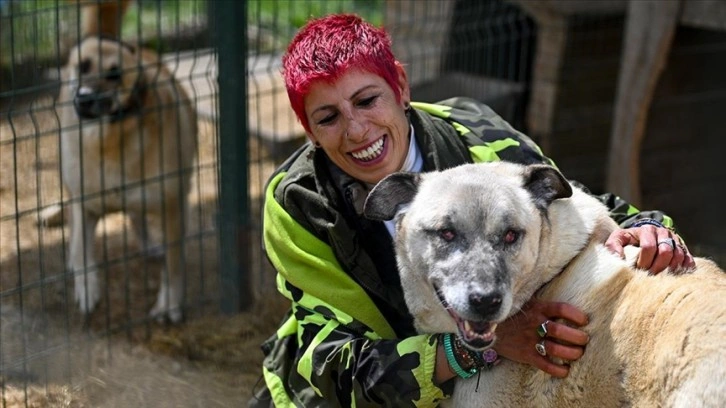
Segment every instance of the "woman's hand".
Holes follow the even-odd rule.
[[[588,334],[580,330],[554,320],[563,318],[577,326],[585,326],[588,322],[588,316],[570,304],[558,302],[546,302],[535,300],[531,300],[516,314],[498,325],[496,330],[497,338],[494,348],[500,356],[518,362],[533,366],[555,377],[563,378],[569,374],[569,365],[552,361],[551,356],[568,361],[578,360],[584,353],[584,347],[589,340]],[[538,329],[545,321],[546,335],[541,338]],[[540,355],[536,345],[541,342],[544,347],[545,355]]]
[[[628,245],[640,246],[640,252],[635,266],[649,271],[653,274],[659,273],[669,266],[672,272],[679,272],[695,267],[695,261],[680,237],[669,229],[652,225],[643,225],[635,228],[621,229],[616,230],[610,235],[605,244],[608,249],[624,258],[624,247]]]

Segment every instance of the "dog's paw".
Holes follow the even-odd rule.
[[[100,292],[96,275],[94,274],[87,274],[85,278],[81,275],[76,277],[75,288],[75,299],[79,307],[80,312],[86,315],[91,313],[100,299]]]
[[[180,301],[172,290],[167,290],[163,285],[158,294],[157,300],[149,315],[159,323],[169,322],[174,323],[178,323],[182,321],[183,317],[182,309],[180,303]]]
[[[150,311],[149,316],[155,320],[159,323],[163,323],[170,322],[175,324],[180,323],[183,319],[183,314],[180,307],[167,308],[157,303]]]

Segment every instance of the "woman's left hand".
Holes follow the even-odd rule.
[[[634,228],[618,229],[611,233],[605,244],[608,249],[624,258],[624,246],[631,245],[640,247],[640,252],[635,266],[649,271],[653,274],[657,274],[669,267],[671,272],[680,272],[695,267],[695,261],[680,237],[669,229],[652,225],[644,225]]]

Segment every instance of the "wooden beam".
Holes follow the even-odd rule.
[[[624,40],[623,54],[616,94],[614,121],[610,142],[607,179],[606,183],[607,189],[637,206],[642,205],[640,182],[640,152],[650,106],[655,88],[666,63],[681,10],[681,0],[638,0],[629,2]]]
[[[562,64],[564,63],[564,55],[567,42],[568,28],[566,16],[556,10],[544,6],[540,3],[527,1],[516,1],[522,8],[537,23],[536,52],[532,74],[532,91],[530,95],[525,119],[528,132],[538,143],[545,152],[551,152],[553,122],[557,100]]]

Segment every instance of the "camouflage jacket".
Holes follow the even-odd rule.
[[[367,187],[343,173],[320,151],[306,144],[273,174],[266,189],[263,224],[264,245],[267,256],[277,271],[277,289],[291,301],[291,309],[275,334],[262,346],[265,356],[263,367],[264,385],[250,401],[250,406],[362,407],[367,406],[434,407],[452,392],[453,380],[439,388],[433,381],[437,337],[416,334],[405,305],[395,261],[392,239],[382,223],[365,219],[361,214]],[[436,104],[413,103],[409,117],[424,163],[424,171],[443,169],[466,163],[506,160],[524,163],[552,163],[532,140],[514,129],[485,105],[467,98],[455,98]],[[624,226],[642,214],[617,197],[608,194],[600,198],[612,209],[613,217]],[[670,225],[670,220],[661,213],[651,211],[648,215]]]

